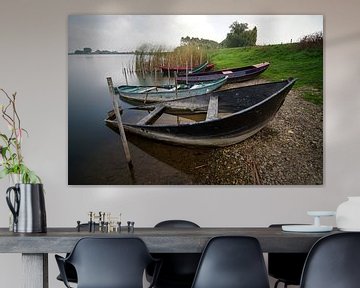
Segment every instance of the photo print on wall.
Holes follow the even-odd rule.
[[[323,185],[323,15],[71,15],[68,19],[68,185]]]

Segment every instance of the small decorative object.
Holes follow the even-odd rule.
[[[28,233],[37,232],[46,232],[46,216],[44,195],[43,186],[39,177],[24,164],[21,148],[23,136],[28,134],[26,130],[22,128],[20,118],[16,108],[16,92],[10,96],[4,89],[0,89],[1,93],[6,97],[7,104],[0,104],[1,116],[9,128],[8,134],[0,130],[0,179],[9,176],[13,183],[13,186],[7,189],[6,196],[6,200],[12,214],[13,218],[10,229],[16,232]]]
[[[283,231],[292,232],[327,232],[332,231],[333,227],[331,226],[321,225],[320,222],[320,217],[329,216],[335,216],[335,212],[333,211],[308,211],[307,214],[314,217],[314,223],[311,225],[307,224],[305,225],[283,225],[282,228]]]
[[[135,232],[134,231],[134,228],[135,222],[131,221],[127,221],[128,232],[131,233]]]
[[[360,231],[360,196],[355,196],[351,197],[348,197],[348,200],[340,204],[337,209],[336,214],[336,220],[337,226],[340,230],[345,231]]]
[[[103,212],[99,211],[98,213],[92,212],[94,211],[89,211],[88,214],[88,225],[89,232],[95,232],[97,231],[105,233],[116,232],[120,229],[121,231],[121,227],[119,227],[119,222],[121,226],[121,214],[120,212],[119,216],[114,216],[109,212]],[[79,223],[78,225],[78,231],[82,230],[79,227]],[[96,228],[98,225],[98,229]]]

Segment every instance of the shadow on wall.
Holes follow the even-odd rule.
[[[347,44],[351,42],[359,41],[360,39],[360,31],[358,32],[346,35],[344,35],[330,39],[327,41],[326,42],[326,47],[344,44]]]

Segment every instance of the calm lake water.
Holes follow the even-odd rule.
[[[125,84],[125,78],[122,72],[124,67],[130,65],[133,55],[68,55],[68,62],[68,177],[68,184],[73,185],[94,185],[169,184],[197,184],[194,175],[190,171],[189,167],[209,157],[209,150],[190,149],[163,144],[127,134],[134,168],[131,173],[128,167],[125,158],[119,135],[105,125],[104,121],[108,111],[112,110],[112,99],[108,91],[106,77],[112,77],[114,86]],[[140,80],[134,73],[128,76],[129,85],[150,84],[155,79]],[[120,102],[123,108],[132,106],[124,102]],[[157,80],[161,81],[160,74]]]

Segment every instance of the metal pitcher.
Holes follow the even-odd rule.
[[[46,217],[45,202],[43,188],[43,184],[15,184],[15,186],[8,188],[6,192],[6,200],[9,207],[13,215],[13,232],[34,233],[47,232]],[[13,198],[12,196],[13,191]]]

